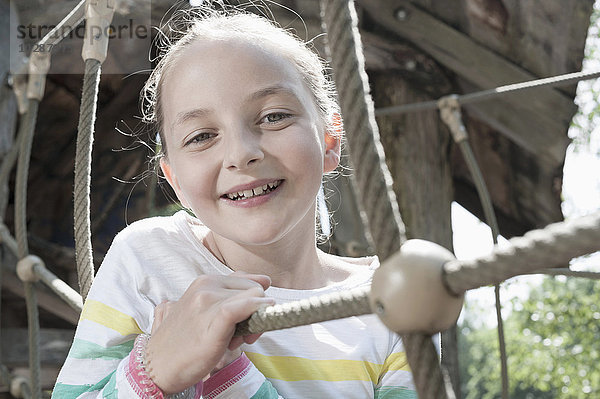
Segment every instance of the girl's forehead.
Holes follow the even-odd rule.
[[[292,92],[308,108],[315,106],[312,95],[299,72],[291,61],[269,48],[240,39],[230,39],[226,40],[199,40],[183,48],[176,57],[163,81],[163,91],[165,103],[164,111],[166,119],[173,123],[173,113],[178,113],[181,108],[194,101],[212,103],[221,98],[235,101],[250,98],[257,92],[274,87],[284,87],[289,90],[281,90],[280,93]]]
[[[221,79],[231,81],[241,80],[246,82],[249,77],[255,80],[265,80],[282,79],[294,83],[301,82],[302,79],[299,72],[290,60],[274,49],[264,45],[255,44],[243,39],[228,39],[226,40],[198,40],[182,49],[175,59],[172,68],[171,79],[181,74],[196,75],[201,71],[212,79]]]

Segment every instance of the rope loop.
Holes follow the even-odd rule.
[[[27,255],[27,256],[18,261],[16,269],[17,274],[21,281],[26,282],[36,282],[40,279],[35,270],[36,266],[40,267],[45,268],[45,265],[42,259],[37,256],[33,255]]]

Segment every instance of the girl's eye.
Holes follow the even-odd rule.
[[[207,132],[200,132],[198,133],[193,135],[185,144],[185,146],[192,145],[200,145],[205,144],[214,137],[217,135],[215,133]]]
[[[282,121],[292,116],[293,115],[281,112],[276,112],[268,114],[264,117],[263,116],[262,122],[267,123],[274,124]]]

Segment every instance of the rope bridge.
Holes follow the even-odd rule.
[[[342,110],[352,162],[369,166],[355,169],[359,199],[368,216],[368,226],[383,264],[375,273],[372,286],[291,303],[265,307],[237,326],[236,334],[250,334],[357,315],[376,313],[388,327],[401,334],[419,397],[426,399],[455,397],[429,335],[456,321],[465,291],[500,282],[517,275],[539,272],[597,278],[600,273],[578,272],[562,269],[546,269],[567,263],[572,258],[600,250],[600,213],[551,225],[510,240],[508,247],[496,247],[489,255],[469,261],[457,260],[447,251],[435,244],[418,240],[407,241],[386,164],[374,115],[437,108],[462,150],[476,181],[488,221],[497,237],[497,228],[489,195],[468,145],[466,130],[461,122],[460,105],[546,85],[557,85],[600,76],[600,71],[565,75],[462,96],[452,96],[433,102],[375,110],[370,97],[353,0],[320,0],[323,24],[327,31],[330,55]],[[107,54],[108,39],[102,37],[90,39],[87,30],[83,54],[85,65],[84,85],[77,139],[75,182],[75,236],[80,295],[48,270],[41,259],[29,253],[27,242],[26,215],[27,180],[32,141],[39,104],[43,97],[46,74],[50,66],[50,53],[32,53],[28,65],[28,79],[16,79],[13,88],[19,101],[20,127],[14,147],[3,160],[0,170],[0,186],[6,183],[11,169],[17,161],[15,196],[15,239],[4,224],[0,223],[0,241],[18,257],[17,272],[25,287],[29,327],[30,379],[12,378],[0,362],[0,375],[15,397],[41,399],[39,344],[39,326],[34,283],[40,280],[73,308],[80,312],[93,278],[89,206],[91,153],[101,66]],[[64,26],[76,26],[86,17],[89,26],[109,26],[114,12],[114,0],[83,0],[39,43],[57,43],[68,34]],[[408,315],[415,314],[398,304],[414,302],[405,298],[407,294],[397,283],[403,278],[419,286],[429,310],[415,315],[421,320],[410,321]],[[432,310],[439,306],[441,297],[457,310],[442,325]],[[503,395],[507,395],[507,386],[503,385]]]

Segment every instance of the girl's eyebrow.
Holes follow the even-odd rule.
[[[281,85],[273,85],[261,89],[248,96],[247,102],[255,101],[271,95],[281,94],[293,97],[296,101],[300,102],[299,97],[293,89],[287,86]],[[176,116],[172,128],[178,125],[180,125],[190,120],[203,117],[211,113],[211,110],[204,108],[199,108],[180,112]]]
[[[283,85],[278,84],[278,85],[269,86],[261,89],[249,95],[246,101],[249,102],[258,100],[271,95],[282,94],[290,96],[294,98],[295,100],[300,101],[300,99],[296,92],[293,88]]]
[[[199,108],[180,112],[176,115],[175,121],[172,126],[173,127],[183,124],[189,120],[202,117],[207,115],[211,113],[211,111],[207,109],[203,108]]]

